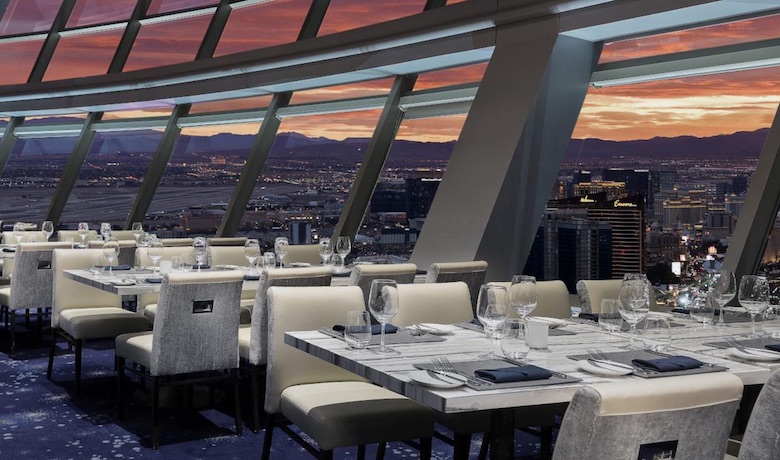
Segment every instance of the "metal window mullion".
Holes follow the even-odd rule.
[[[235,0],[221,0],[215,11],[196,55],[195,60],[205,59],[213,57],[231,13],[232,13],[231,3],[234,3]]]
[[[64,0],[53,22],[46,39],[41,49],[28,79],[28,82],[41,82],[50,63],[60,38],[60,32],[65,29],[68,20],[77,0]]]
[[[128,22],[124,32],[108,70],[107,74],[119,73],[123,70],[141,27],[140,21],[147,13],[152,0],[138,0],[135,8]]]
[[[24,122],[24,117],[11,117],[6,125],[2,139],[0,139],[0,178],[2,176],[4,169],[10,157],[16,139],[14,133],[15,129]]]

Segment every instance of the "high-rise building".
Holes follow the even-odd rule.
[[[574,196],[579,196],[590,195],[602,192],[606,194],[607,199],[615,199],[626,195],[626,184],[623,182],[619,182],[595,180],[591,182],[582,182],[574,184]]]
[[[289,222],[289,242],[294,245],[301,244],[312,244],[311,224],[307,221],[297,220]]]
[[[608,168],[602,171],[602,180],[606,181],[623,182],[625,183],[626,194],[631,195],[636,195],[641,194],[644,198],[647,207],[652,206],[654,197],[654,188],[652,182],[652,176],[649,170],[637,169]]]
[[[732,178],[732,188],[731,192],[738,195],[743,194],[747,189],[748,184],[748,180],[747,176],[737,176]]]
[[[430,178],[418,177],[414,178],[406,179],[407,210],[407,214],[409,218],[425,217],[427,214],[440,183],[442,179],[436,178]]]

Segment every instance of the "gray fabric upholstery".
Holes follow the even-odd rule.
[[[157,311],[157,303],[153,303],[143,307],[142,313],[153,325]],[[251,310],[245,306],[241,305],[240,312],[240,321],[239,319],[241,325],[249,325],[251,321]],[[255,291],[242,290],[242,297],[246,292],[250,292],[254,293]],[[242,299],[242,303],[245,301]]]
[[[364,294],[364,303],[368,306],[368,298],[372,281],[376,279],[392,279],[398,283],[413,284],[417,269],[416,264],[410,263],[404,264],[389,264],[367,265],[355,265],[350,276],[349,285],[360,287]]]
[[[71,247],[65,243],[45,243],[21,243],[15,255],[14,272],[10,282],[10,295],[7,303],[3,300],[3,304],[12,310],[31,308],[48,308],[52,306],[52,288],[53,284],[52,251],[57,248]]]
[[[723,459],[732,422],[742,394],[742,382],[738,377],[724,372],[638,381],[624,381],[581,388],[575,394],[565,414],[555,447],[553,460],[637,460],[641,446],[660,442],[677,441],[675,458],[689,460],[710,460]]]
[[[469,289],[472,308],[475,312],[477,299],[481,285],[484,284],[486,272],[488,265],[486,261],[469,261],[465,262],[432,263],[428,270],[426,283],[436,283],[462,281],[466,283]]]
[[[775,371],[763,387],[754,406],[742,441],[742,445],[739,454],[739,460],[764,460],[780,458],[780,400],[780,371]]]

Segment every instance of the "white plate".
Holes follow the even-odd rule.
[[[234,270],[238,269],[238,266],[236,265],[216,265],[215,268],[225,270]]]
[[[455,326],[450,324],[428,323],[418,323],[413,326],[420,330],[424,331],[433,335],[444,335],[451,334],[458,328]]]
[[[617,366],[611,366],[607,363],[600,363],[597,365],[585,360],[579,360],[577,363],[578,368],[586,372],[604,376],[621,376],[630,374],[634,371]]]
[[[115,280],[111,280],[110,283],[115,286],[131,286],[136,284],[137,283],[133,280],[124,280],[119,279]]]
[[[745,360],[767,362],[780,360],[780,353],[774,352],[770,350],[766,350],[757,348],[745,348],[746,351],[740,350],[736,348],[728,348],[727,351],[731,355]]]
[[[536,321],[548,324],[549,328],[552,329],[569,324],[566,320],[558,318],[547,317],[541,316],[530,316],[526,318],[529,320]]]
[[[441,380],[433,377],[425,370],[419,370],[408,373],[408,376],[416,382],[431,388],[442,389],[448,389],[460,387],[465,384],[465,380],[461,380],[461,378],[456,376],[452,377],[444,376],[440,376]]]

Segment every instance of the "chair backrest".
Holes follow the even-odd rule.
[[[586,313],[600,313],[600,308],[601,300],[605,298],[619,298],[620,288],[623,280],[618,279],[611,279],[609,280],[581,280],[577,282],[576,287],[577,293],[582,311]],[[650,302],[650,310],[657,311],[659,307],[656,301],[653,286],[648,282]]]
[[[179,256],[185,254],[190,256],[194,263],[194,250],[191,246],[187,247],[184,246],[180,247],[167,247],[166,245],[163,249],[163,255],[161,260],[170,260],[175,256]],[[136,249],[135,256],[135,260],[139,266],[145,267],[152,266],[152,262],[148,255],[148,247],[140,247]]]
[[[559,280],[549,280],[547,281],[537,281],[537,306],[530,315],[533,316],[544,316],[558,318],[570,318],[571,314],[570,297],[566,286],[564,282]],[[511,288],[511,282],[493,282],[506,288],[508,292]],[[510,317],[517,317],[516,313],[510,309],[509,313]]]
[[[243,246],[210,246],[211,263],[214,265],[225,265],[248,266],[248,262],[244,255],[244,247]]]
[[[780,436],[778,436],[778,428],[780,424],[780,371],[775,371],[764,385],[755,403],[746,428],[739,454],[739,460],[760,460],[780,458]]]
[[[361,290],[354,286],[330,287],[285,287],[275,286],[268,289],[269,339],[269,347],[265,404],[265,409],[268,414],[279,413],[280,393],[286,388],[293,385],[334,381],[363,381],[357,375],[319,359],[284,343],[284,333],[288,331],[313,330],[338,324],[344,324],[348,311],[365,309]]]
[[[136,249],[136,240],[118,240],[120,250],[118,260],[114,262],[118,265],[123,264],[132,267],[135,265]],[[89,241],[88,247],[94,249],[101,249],[105,241],[99,240]]]
[[[332,269],[328,267],[306,267],[304,268],[272,269],[265,269],[260,272],[260,277],[251,314],[250,351],[250,363],[256,365],[266,364],[267,360],[268,346],[268,328],[267,290],[272,286],[298,287],[305,286],[331,286]]]
[[[477,299],[481,285],[485,283],[485,274],[489,264],[485,261],[466,261],[460,262],[433,263],[428,269],[426,283],[434,283],[463,281],[468,285],[472,306],[472,310],[475,311]]]
[[[245,246],[247,239],[246,237],[213,237],[208,239],[208,244],[210,247],[217,246]]]
[[[52,267],[54,274],[53,281],[51,327],[58,327],[60,313],[65,310],[75,308],[112,307],[121,307],[121,297],[117,295],[97,289],[87,287],[82,283],[68,279],[64,275],[64,270],[86,269],[90,268],[92,256],[97,255],[102,255],[102,249],[54,249],[52,260]],[[85,295],[86,291],[90,294]]]
[[[724,458],[727,442],[733,419],[743,391],[742,381],[731,373],[722,372],[655,379],[625,381],[595,385],[578,389],[565,413],[556,443],[553,460],[576,460],[635,460],[641,458],[673,458],[691,460],[711,460]],[[648,453],[656,449],[676,451],[675,456],[655,457]]]
[[[132,241],[134,244],[136,241],[135,236],[131,230],[112,230],[111,234],[111,238],[116,239],[121,242],[126,241]]]
[[[239,363],[238,348],[238,336],[241,289],[243,281],[243,273],[238,271],[170,273],[164,276],[154,323],[150,365],[150,374],[155,375],[166,375],[237,368]]]
[[[313,265],[321,265],[322,260],[319,254],[319,244],[309,244],[307,245],[288,245],[288,253],[284,259],[284,263],[286,266],[293,263],[305,263]]]
[[[364,301],[367,306],[371,283],[375,279],[392,279],[396,281],[400,284],[408,284],[413,283],[416,275],[417,268],[415,264],[411,263],[395,264],[357,265],[353,268],[350,276],[349,285],[359,286],[364,294]]]
[[[47,242],[46,233],[42,231],[24,231],[24,238],[20,241],[25,242]],[[17,240],[14,237],[14,231],[2,231],[2,244],[15,245]]]
[[[192,246],[194,242],[194,238],[162,238],[158,240],[160,240],[165,247],[181,247]]]
[[[52,250],[59,248],[71,247],[66,243],[45,243],[21,243],[15,254],[14,261],[14,272],[10,282],[11,291],[9,304],[10,309],[31,308],[47,308],[52,306],[52,285],[53,281],[52,258]]]
[[[77,230],[58,230],[57,235],[58,241],[63,242],[67,242],[70,238],[74,243],[81,244],[81,238]],[[98,234],[96,230],[89,230],[85,239],[85,241],[90,241],[96,238]]]
[[[397,326],[406,326],[417,323],[456,323],[473,320],[473,315],[468,287],[464,282],[453,282],[451,283],[399,284],[397,290],[399,310],[391,322]]]

